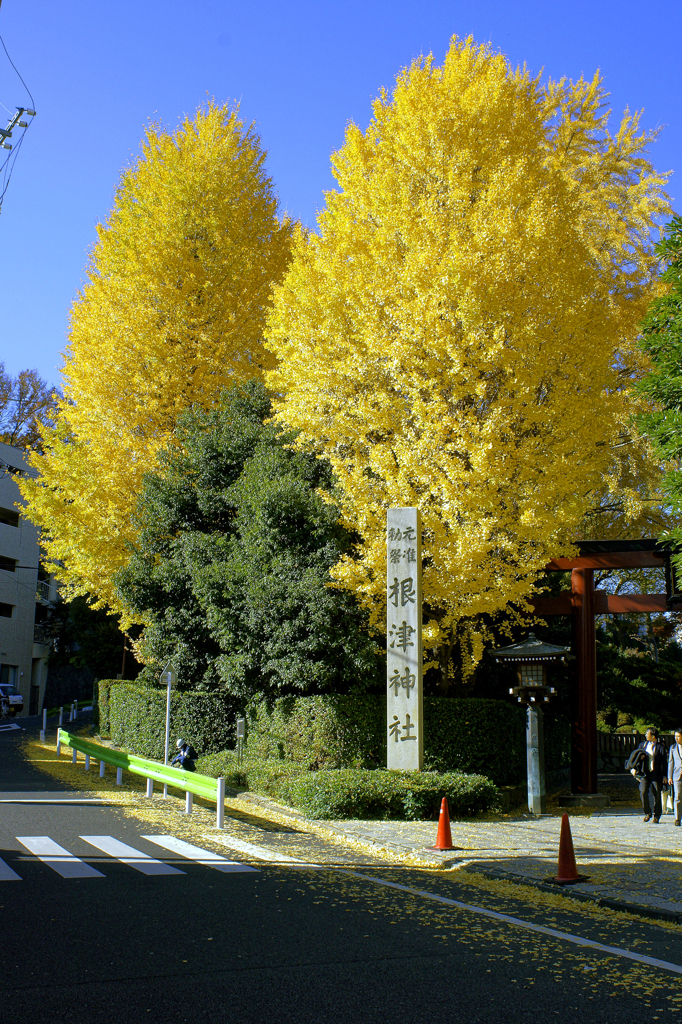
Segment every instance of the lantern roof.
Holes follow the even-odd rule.
[[[530,662],[546,662],[563,661],[574,658],[569,647],[565,647],[549,644],[537,639],[533,633],[529,633],[526,640],[511,646],[488,650],[488,653],[497,661]]]

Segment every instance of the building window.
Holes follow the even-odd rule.
[[[0,570],[15,572],[17,563],[15,559],[0,556]]]
[[[19,680],[19,666],[4,664],[0,666],[0,686],[10,685],[11,686],[17,687]]]
[[[19,522],[19,514],[13,510],[0,507],[0,523],[18,528]]]
[[[6,603],[0,602],[0,617],[12,618],[13,610],[13,605]]]

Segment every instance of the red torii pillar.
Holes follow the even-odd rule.
[[[594,585],[594,569],[573,569],[571,573],[571,591],[573,631],[573,645],[576,658],[576,684],[573,689],[571,777],[571,791],[575,794],[597,794],[597,728],[596,724],[597,704],[596,645]]]
[[[597,699],[595,615],[634,612],[661,612],[682,609],[670,571],[669,552],[659,547],[654,538],[634,541],[594,541],[577,543],[581,554],[575,558],[556,558],[546,566],[546,571],[571,571],[571,590],[562,592],[558,597],[537,597],[532,603],[536,614],[541,617],[571,614],[573,624],[573,648],[575,656],[575,685],[573,689],[571,752],[571,797],[561,798],[564,804],[603,804],[608,800],[597,793],[597,730],[596,725]],[[670,592],[663,594],[613,595],[594,589],[594,570],[605,568],[665,567]]]

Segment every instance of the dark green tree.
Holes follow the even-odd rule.
[[[140,543],[116,581],[119,595],[133,614],[147,624],[139,644],[152,679],[170,657],[182,688],[209,689],[222,686],[236,695],[331,692],[364,692],[381,686],[382,661],[376,644],[367,631],[364,615],[350,595],[330,587],[329,568],[352,546],[354,538],[338,524],[338,509],[321,499],[317,488],[329,489],[333,483],[328,462],[290,447],[295,435],[269,422],[270,400],[261,383],[253,381],[224,393],[220,406],[208,412],[194,407],[179,419],[174,446],[163,454],[161,471],[147,476],[137,509]]]
[[[641,346],[651,359],[652,369],[638,385],[640,392],[650,403],[650,411],[641,417],[640,423],[652,441],[658,454],[670,466],[662,484],[672,511],[678,515],[682,512],[682,256],[682,217],[675,217],[666,230],[666,235],[657,247],[657,252],[666,267],[661,280],[668,285],[667,293],[652,301],[642,327]],[[674,525],[665,535],[682,542],[682,525]]]
[[[96,679],[113,678],[124,671],[127,678],[135,678],[137,666],[129,640],[121,630],[118,617],[111,614],[105,609],[94,609],[82,595],[67,603],[59,599],[50,610],[42,625],[45,633],[53,640],[53,649],[50,656],[50,667],[70,665],[80,669],[89,669]],[[124,647],[126,648],[125,669],[123,655]]]

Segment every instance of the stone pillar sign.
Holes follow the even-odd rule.
[[[418,508],[392,508],[387,511],[387,763],[388,769],[421,770],[423,766],[422,606],[421,575],[421,518]]]

